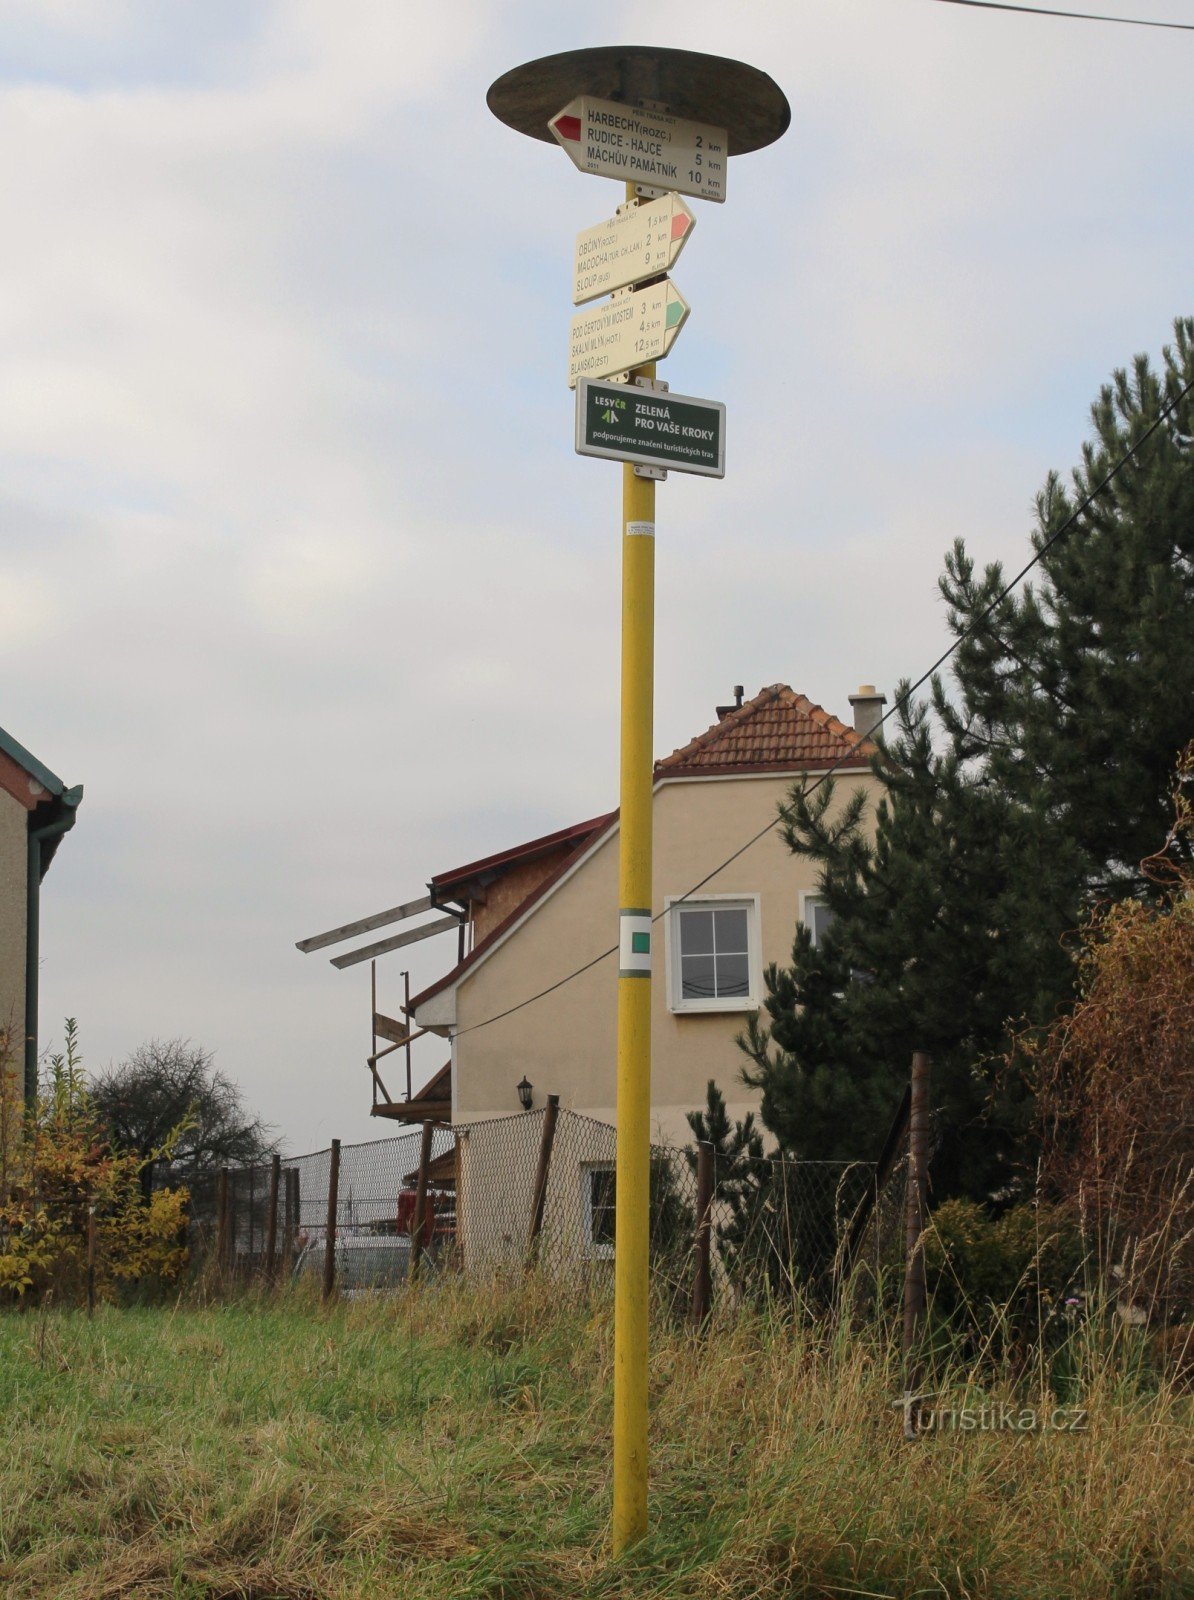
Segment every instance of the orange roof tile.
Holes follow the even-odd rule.
[[[724,716],[703,733],[655,764],[656,777],[825,767],[843,758],[863,766],[876,747],[868,740],[858,744],[856,731],[787,685],[775,683]]]

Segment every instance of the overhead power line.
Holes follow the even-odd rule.
[[[1012,0],[938,0],[936,2],[967,6],[973,8],[1035,15],[1073,20],[1087,20],[1124,25],[1183,31],[1194,31],[1194,23],[1186,23],[1128,17],[1106,14],[1094,14],[1012,3]]]
[[[1066,534],[1194,388],[1192,379],[1158,414],[1136,442],[1129,447],[1054,533],[1044,541],[1029,561],[971,621],[928,669],[899,697],[865,736],[860,736],[803,792],[806,798],[813,794],[860,750],[861,746],[905,705],[938,672],[969,635],[977,631],[1050,550]],[[618,952],[618,945],[614,945],[536,993],[491,1016],[452,1033],[453,1040],[496,1023],[548,996]],[[679,897],[672,900],[668,910],[691,897],[776,827],[776,820],[771,820]],[[662,910],[652,920],[657,923],[667,912]]]

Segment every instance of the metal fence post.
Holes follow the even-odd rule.
[[[697,1165],[696,1172],[697,1190],[694,1253],[695,1259],[691,1303],[691,1320],[693,1328],[699,1332],[703,1327],[709,1315],[711,1306],[711,1214],[714,1186],[714,1146],[708,1142],[700,1142],[697,1147]]]
[[[275,1279],[277,1262],[277,1230],[281,1164],[280,1154],[275,1153],[271,1160],[268,1206],[266,1254],[266,1279],[272,1285]]]
[[[322,1296],[325,1302],[333,1295],[335,1280],[335,1255],[340,1157],[340,1139],[333,1139],[330,1146],[329,1179]]]
[[[901,1153],[906,1147],[910,1110],[911,1084],[905,1088],[876,1165],[873,1183],[869,1192],[863,1198],[852,1220],[842,1255],[841,1274],[843,1281],[848,1277],[869,1226],[875,1221],[874,1232],[877,1250],[879,1236],[877,1224],[880,1198],[898,1165]]]
[[[217,1230],[215,1256],[217,1269],[221,1274],[226,1270],[229,1251],[229,1175],[226,1167],[219,1171],[217,1182]]]
[[[255,1181],[256,1169],[250,1165],[247,1172],[248,1195],[247,1200],[247,1252],[246,1261],[247,1275],[251,1276],[254,1272],[256,1251],[255,1213],[256,1189]]]
[[[902,1349],[905,1393],[905,1432],[910,1436],[915,1433],[915,1420],[911,1408],[911,1398],[919,1380],[919,1367],[915,1358],[917,1341],[926,1308],[927,1292],[923,1242],[926,1197],[930,1062],[927,1053],[917,1051],[912,1059],[905,1225],[905,1270]]]
[[[427,1187],[434,1123],[426,1120],[422,1125],[422,1133],[414,1212],[411,1231],[411,1253],[409,1275],[412,1283],[418,1280],[426,1235]]]
[[[298,1252],[298,1235],[301,1223],[300,1205],[301,1201],[300,1184],[300,1173],[298,1167],[291,1167],[286,1169],[286,1244],[288,1270],[293,1268]]]
[[[453,1140],[452,1159],[452,1204],[453,1222],[451,1264],[459,1268],[463,1263],[460,1229],[461,1154],[459,1130],[454,1129],[452,1136]]]
[[[547,1098],[532,1196],[532,1203],[526,1264],[528,1269],[534,1265],[538,1254],[538,1245],[543,1223],[548,1180],[559,1108],[559,1094],[551,1094]]]
[[[89,1319],[93,1316],[95,1305],[96,1234],[96,1225],[95,1206],[93,1202],[88,1209],[87,1237],[86,1282],[87,1310]]]
[[[241,1169],[230,1169],[228,1173],[227,1226],[228,1256],[228,1270],[235,1279],[238,1267],[238,1229],[239,1225],[238,1210]]]

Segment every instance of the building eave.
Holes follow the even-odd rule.
[[[588,846],[562,864],[525,898],[453,969],[411,999],[410,1012],[419,1026],[446,1033],[456,1025],[455,990],[496,952],[546,901],[574,875],[619,828],[619,812],[610,812],[607,822],[590,840]],[[672,767],[656,771],[652,794],[671,784],[708,783],[746,778],[775,778],[795,781],[807,775],[828,771],[833,763],[796,766],[761,764],[746,764],[734,770]],[[866,775],[869,766],[839,767],[844,776]],[[438,1000],[442,1003],[431,1010],[431,1002]]]
[[[63,797],[66,787],[63,781],[6,731],[0,727],[0,751],[34,780],[51,798]]]

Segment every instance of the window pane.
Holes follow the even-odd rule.
[[[722,955],[719,951],[716,961],[717,994],[719,998],[745,997],[749,994],[748,975],[748,962],[746,953]]]
[[[713,950],[713,912],[706,910],[680,912],[680,938],[682,954],[711,954]]]
[[[716,948],[719,954],[723,952],[731,952],[745,954],[747,950],[747,911],[741,908],[716,910]]]
[[[712,998],[716,997],[714,958],[712,954],[692,956],[684,954],[681,959],[682,997],[688,999]]]
[[[590,1232],[593,1243],[613,1246],[615,1239],[615,1173],[610,1170],[590,1170],[589,1175],[590,1197]]]
[[[813,936],[814,945],[819,945],[821,941],[833,920],[833,915],[829,907],[823,901],[814,901],[808,905],[808,920]]]

